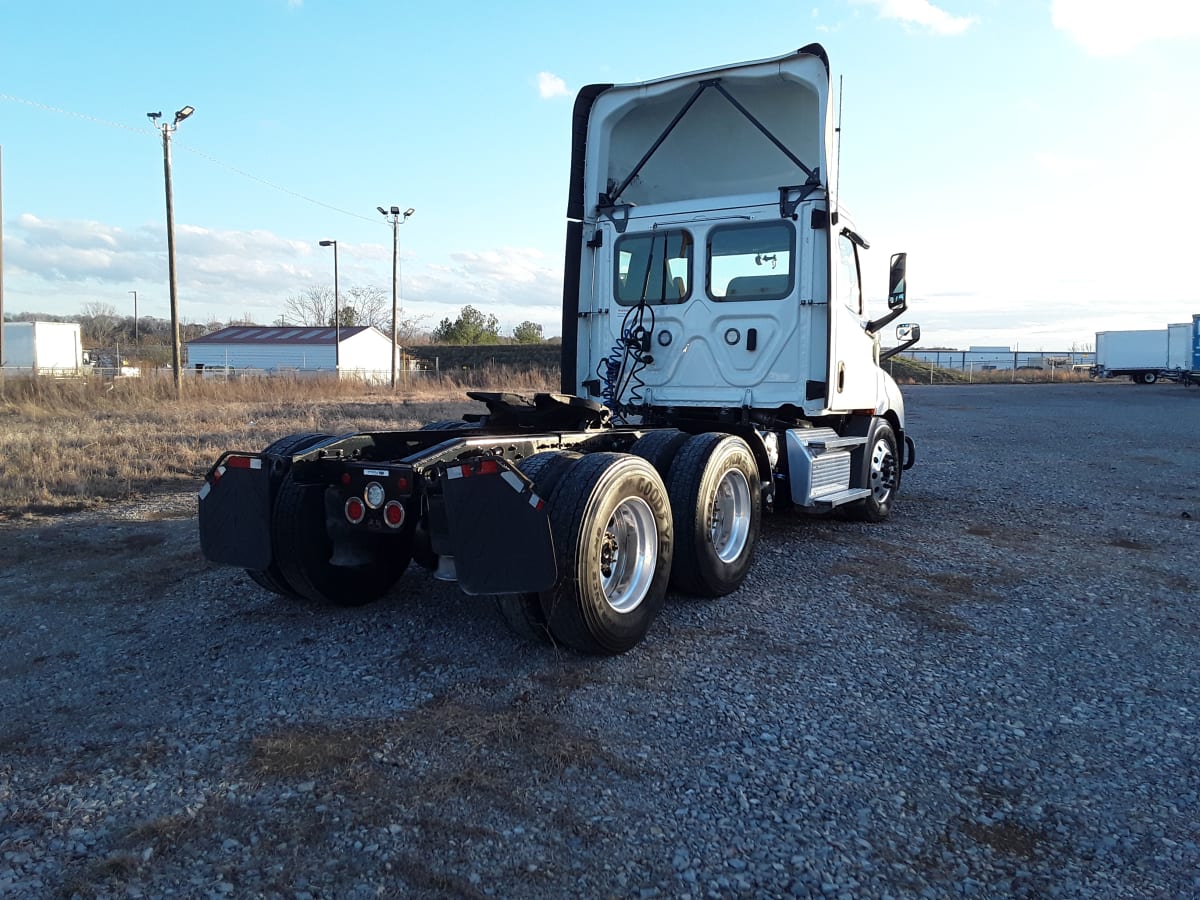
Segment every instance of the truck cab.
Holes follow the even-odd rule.
[[[786,56],[631,85],[586,87],[578,97],[568,230],[563,330],[574,356],[564,368],[563,392],[595,397],[626,419],[653,420],[661,410],[793,410],[807,419],[898,402],[899,393],[878,364],[880,328],[903,312],[903,258],[890,314],[873,320],[863,298],[861,255],[870,248],[832,191],[836,178],[828,60],[817,44]]]

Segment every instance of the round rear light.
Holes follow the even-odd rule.
[[[402,504],[396,500],[392,500],[385,505],[383,511],[383,517],[385,522],[389,527],[394,529],[402,526],[405,520],[406,515],[405,510]]]
[[[362,500],[356,497],[351,497],[346,501],[344,509],[347,520],[353,524],[358,524],[363,521],[366,512],[366,508]]]
[[[366,485],[364,493],[364,498],[367,506],[373,509],[377,509],[382,506],[386,498],[386,493],[384,488],[379,482],[373,481]]]

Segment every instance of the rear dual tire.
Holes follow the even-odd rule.
[[[707,433],[688,438],[681,446],[670,467],[667,483],[675,525],[674,560],[670,585],[679,592],[706,597],[725,596],[741,586],[753,561],[753,553],[761,523],[762,496],[758,466],[748,445],[738,436],[715,433]]]
[[[290,599],[302,599],[300,594],[289,584],[280,569],[273,550],[272,562],[265,570],[246,570],[246,574],[258,585],[271,592]],[[308,432],[288,435],[267,446],[262,452],[266,454],[277,454],[283,456],[290,456],[308,449],[329,438],[330,435],[317,432]],[[272,543],[274,543],[273,516],[272,518]]]
[[[493,594],[494,604],[502,620],[512,633],[524,639],[549,644],[552,640],[543,610],[540,596],[536,593]],[[581,454],[568,451],[546,451],[526,457],[517,464],[518,469],[533,483],[535,492],[544,500],[548,501],[560,479]]]
[[[661,477],[651,464],[637,455],[596,452],[576,460],[561,477],[550,504],[551,525],[555,536],[558,576],[555,585],[539,597],[547,629],[555,639],[583,653],[612,655],[626,652],[641,642],[663,605],[673,558],[673,535],[670,502]]]
[[[279,487],[273,519],[273,537],[275,564],[295,593],[314,602],[339,606],[358,606],[374,601],[385,594],[398,580],[411,561],[415,515],[408,516],[408,524],[396,535],[365,533],[358,538],[365,545],[363,554],[370,561],[357,565],[334,565],[331,561],[335,547],[326,527],[327,517],[340,515],[340,501],[334,509],[327,508],[325,485],[300,485],[289,472]]]

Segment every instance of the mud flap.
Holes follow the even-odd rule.
[[[269,461],[259,456],[247,454],[225,454],[210,471],[198,495],[198,517],[202,554],[211,561],[259,571],[267,569],[272,561],[271,530],[271,501]]]
[[[551,588],[558,577],[548,511],[544,502],[533,490],[531,483],[504,460],[484,457],[444,466],[441,479],[444,508],[460,590],[470,595],[540,592]]]

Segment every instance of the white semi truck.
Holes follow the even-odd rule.
[[[4,372],[8,375],[31,375],[61,377],[78,377],[84,374],[84,352],[82,346],[80,325],[75,323],[36,321],[32,322],[10,322],[3,325]]]
[[[590,653],[615,654],[638,645],[661,609],[668,586],[688,595],[720,596],[738,589],[750,568],[764,511],[843,515],[868,522],[887,519],[915,453],[900,392],[879,362],[917,342],[919,327],[900,324],[894,349],[880,352],[880,333],[905,310],[905,255],[892,256],[886,309],[873,310],[860,279],[868,244],[838,201],[830,70],[825,50],[814,44],[784,56],[632,84],[587,86],[576,97],[566,236],[561,393],[470,393],[487,411],[405,432],[290,435],[258,452],[228,451],[215,462],[199,492],[201,549],[210,560],[244,568],[257,583],[281,595],[337,604],[365,603],[389,591],[413,559],[471,595],[492,596],[513,629]]]
[[[1153,384],[1162,380],[1187,382],[1195,379],[1200,363],[1195,357],[1196,342],[1200,339],[1200,315],[1196,315],[1191,322],[1171,324],[1164,329],[1154,330],[1132,330],[1097,332],[1096,337],[1096,363],[1092,374],[1100,378],[1127,377],[1140,384]]]

